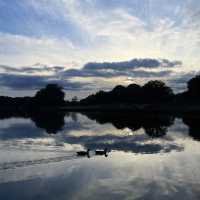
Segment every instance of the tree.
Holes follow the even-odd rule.
[[[63,105],[64,104],[64,100],[65,94],[62,87],[56,84],[49,84],[44,88],[43,88],[37,92],[34,98],[35,98],[35,102],[40,105],[55,106]]]
[[[118,85],[114,88],[113,89],[110,93],[109,95],[110,101],[112,98],[112,101],[119,102],[123,102],[124,100],[125,92],[126,88],[125,87],[121,85]]]
[[[188,90],[189,95],[193,97],[200,97],[200,75],[197,76],[189,80],[187,84]]]
[[[132,84],[128,85],[126,89],[125,98],[127,102],[138,103],[140,102],[140,100],[142,93],[142,89],[140,85],[135,84]]]
[[[76,96],[75,95],[72,99],[72,102],[75,103],[78,101],[78,97]]]
[[[168,100],[174,95],[172,89],[165,84],[165,83],[161,81],[156,80],[154,81],[150,81],[146,83],[143,87],[143,96],[144,100],[150,102],[148,101],[155,102],[159,102],[163,101]]]
[[[139,91],[141,88],[141,86],[136,84],[131,84],[127,86],[127,90],[134,91]]]

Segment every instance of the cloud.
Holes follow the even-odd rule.
[[[103,149],[107,148],[113,150],[117,150],[122,151],[131,152],[139,154],[150,154],[163,153],[167,153],[173,151],[183,151],[184,148],[180,145],[179,145],[174,142],[161,144],[153,141],[149,142],[150,139],[147,137],[143,138],[145,137],[142,135],[137,136],[139,137],[132,136],[126,137],[128,136],[119,136],[111,135],[107,134],[109,135],[99,136],[81,136],[79,137],[75,136],[71,136],[65,135],[65,139],[67,143],[73,144],[77,144],[81,143],[86,147],[84,148],[97,149]]]
[[[50,65],[53,63],[60,63],[64,64],[67,63],[72,62],[76,59],[75,54],[79,52],[79,50],[73,46],[70,40],[66,38],[61,40],[57,38],[44,36],[38,37],[19,35],[7,33],[2,33],[0,29],[0,43],[1,47],[0,52],[1,64],[5,65],[20,66],[24,66],[31,65],[38,62],[41,63],[46,63]],[[69,57],[66,60],[66,54]]]
[[[99,77],[108,78],[121,76],[136,77],[162,77],[170,74],[171,72],[170,68],[171,69],[178,67],[178,68],[183,64],[179,61],[170,61],[166,59],[151,59],[145,58],[147,59],[133,59],[129,61],[119,62],[89,63],[85,64],[83,68],[79,70],[75,69],[72,69],[66,70],[62,72],[62,76],[69,77]],[[159,71],[145,71],[148,69],[162,69]]]
[[[131,70],[142,67],[147,68],[152,68],[165,67],[163,68],[170,67],[174,67],[183,64],[179,61],[170,61],[166,59],[159,59],[161,60],[155,59],[151,59],[145,58],[147,59],[133,59],[129,61],[119,62],[113,62],[95,63],[87,63],[84,67],[85,70],[97,70],[108,69],[112,69],[118,71]]]
[[[143,70],[131,71],[125,70],[127,71],[119,71],[115,70],[111,71],[104,69],[106,70],[83,70],[85,69],[81,70],[71,69],[72,70],[67,70],[62,73],[64,77],[96,77],[107,78],[111,78],[123,76],[126,76],[130,78],[139,77],[143,78],[158,77],[163,77],[171,74],[172,71],[168,70],[165,70],[157,72],[151,72]]]
[[[66,80],[58,79],[57,77],[53,76],[48,76],[30,75],[10,74],[1,73],[0,76],[0,81],[1,87],[10,88],[8,89],[17,90],[37,90],[45,86],[50,83],[55,83],[61,85],[66,91],[69,90],[83,90],[89,88],[90,83],[73,82]]]
[[[44,132],[43,132],[35,127],[32,123],[26,121],[23,123],[17,123],[13,124],[9,127],[4,128],[0,130],[0,139],[3,140],[19,139],[26,138],[35,138],[45,136]],[[28,132],[29,134],[26,133]]]
[[[176,70],[180,65],[183,71],[188,72],[198,69],[199,61],[199,57],[198,53],[200,48],[199,35],[200,31],[198,15],[199,17],[200,4],[194,0],[179,0],[169,1],[156,0],[152,1],[144,0],[128,0],[120,1],[110,0],[109,2],[105,0],[44,0],[40,1],[36,0],[23,0],[19,1],[15,0],[1,0],[0,5],[0,58],[2,66],[0,68],[3,77],[3,85],[7,85],[11,88],[14,88],[14,84],[5,84],[9,77],[3,75],[6,73],[21,76],[28,81],[27,75],[29,75],[32,83],[35,78],[36,85],[25,86],[22,88],[36,88],[46,82],[39,76],[45,75],[44,79],[53,79],[46,76],[52,76],[56,80],[60,79],[60,83],[66,80],[66,83],[79,82],[82,89],[81,84],[87,83],[92,93],[99,88],[110,88],[117,84],[127,84],[133,82],[137,79],[137,83],[142,84],[150,78],[162,79],[163,80],[177,78],[175,74],[180,75]],[[37,62],[48,64],[45,66],[36,67],[30,65]],[[129,60],[132,58],[155,58],[153,59],[137,59]],[[67,65],[75,61],[79,64],[74,65]],[[66,66],[62,69],[53,66]],[[184,63],[177,62],[172,60],[180,60]],[[8,91],[2,90],[2,94]],[[14,68],[8,66],[19,66]],[[129,82],[126,82],[127,78],[129,78]],[[180,87],[172,84],[176,88]],[[128,61],[121,62],[123,59]],[[166,60],[162,59],[157,58],[166,58]],[[98,61],[97,63],[90,61]]]
[[[115,85],[117,80],[121,82],[120,84],[125,84],[124,80],[134,81],[134,79],[140,78],[147,79],[164,78],[172,74],[174,69],[183,67],[181,61],[170,61],[166,59],[152,59],[146,58],[144,59],[133,59],[129,61],[118,62],[90,63],[85,64],[81,69],[68,68],[63,66],[55,66],[43,65],[39,63],[29,66],[16,67],[4,65],[0,65],[0,83],[2,88],[6,88],[11,90],[26,91],[34,91],[39,89],[43,87],[49,83],[56,83],[63,86],[64,90],[69,91],[88,91],[84,96],[103,88],[110,89]]]
[[[9,65],[24,65],[39,62],[57,65],[63,64],[66,62],[76,60],[81,63],[86,63],[92,60],[107,60],[111,62],[115,60],[127,60],[133,57],[163,57],[173,59],[180,59],[192,63],[198,63],[199,59],[197,55],[199,51],[199,27],[190,25],[189,21],[185,21],[188,15],[189,11],[185,12],[188,2],[192,2],[190,7],[198,11],[199,5],[196,1],[178,0],[167,2],[159,0],[152,1],[140,0],[113,1],[97,0],[93,1],[83,0],[47,0],[40,1],[34,0],[10,1],[2,0],[0,10],[0,43],[1,47],[0,54],[1,63]]]
[[[17,67],[19,68],[4,65],[0,65],[0,71],[4,72],[5,73],[17,73],[28,74],[49,73],[47,74],[53,73],[57,73],[64,70],[66,68],[62,66],[51,66],[51,67],[46,65],[42,65],[38,63],[38,64],[32,66],[22,67]]]
[[[182,92],[186,90],[187,88],[187,83],[190,79],[194,77],[200,73],[199,71],[190,71],[192,72],[183,73],[179,73],[177,74],[173,77],[168,80],[167,81],[168,85],[174,89],[176,93],[177,92]]]

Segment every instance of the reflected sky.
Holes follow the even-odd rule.
[[[200,162],[200,144],[197,138],[190,134],[198,130],[198,116],[193,121],[190,117],[174,118],[170,116],[137,116],[138,122],[133,116],[131,124],[130,117],[115,114],[115,119],[112,119],[111,115],[106,117],[101,121],[102,116],[92,114],[68,113],[64,116],[62,127],[58,127],[58,120],[57,122],[58,132],[50,134],[47,132],[43,122],[35,123],[34,120],[22,118],[10,118],[1,120],[0,127],[0,199],[8,200],[15,199],[81,199],[134,199],[138,200],[143,199],[199,199],[200,195],[200,176],[199,172]],[[76,151],[91,148],[91,157],[76,157]],[[110,150],[108,157],[95,155],[95,150],[107,148]],[[132,128],[137,124],[138,129]],[[151,131],[152,135],[146,132]]]

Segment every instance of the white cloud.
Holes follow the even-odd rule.
[[[40,38],[29,37],[25,36],[0,33],[0,44],[1,48],[0,53],[1,63],[5,64],[14,65],[14,66],[19,65],[30,65],[37,62],[50,64],[55,63],[59,63],[63,64],[76,60],[75,56],[78,51],[69,40],[65,39],[66,40],[60,40],[57,38],[48,38],[44,37]]]
[[[27,1],[23,0],[21,3],[32,8],[35,13],[42,13],[48,17],[60,20],[65,20],[67,24],[72,24],[77,28],[76,32],[78,32],[77,42],[66,36],[60,37],[43,35],[40,37],[26,36],[0,33],[0,44],[1,46],[0,57],[2,64],[20,65],[31,64],[38,62],[50,64],[60,64],[65,65],[65,63],[76,61],[80,63],[79,67],[84,63],[91,61],[116,61],[127,60],[134,57],[141,57],[164,58],[182,60],[186,63],[186,67],[182,70],[189,70],[197,68],[196,64],[199,62],[198,54],[199,50],[199,28],[189,25],[188,17],[192,9],[187,9],[183,6],[190,5],[191,8],[197,7],[195,13],[200,4],[193,4],[197,1],[187,1],[183,4],[180,4],[179,1],[171,1],[167,3],[163,1],[156,1],[150,4],[151,9],[158,9],[150,12],[148,16],[150,16],[152,20],[145,20],[129,10],[132,8],[126,8],[120,4],[108,9],[102,9],[96,5],[98,1],[94,0],[60,0],[56,1],[52,0],[43,0],[39,1],[33,0]],[[180,19],[182,15],[183,21],[178,21],[170,16],[160,14],[158,8],[168,15],[169,10]],[[53,31],[57,27],[51,27]],[[80,38],[85,42],[79,41]]]

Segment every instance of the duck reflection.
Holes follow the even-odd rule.
[[[107,148],[104,149],[102,150],[103,149],[90,150],[92,149],[87,149],[87,151],[80,151],[76,152],[77,156],[80,157],[86,157],[90,158],[92,154],[94,157],[94,155],[97,156],[103,156],[108,157],[108,154],[109,152]]]
[[[97,155],[102,156],[102,155],[106,157],[108,157],[108,149],[106,148],[103,150],[95,150],[95,155]]]

